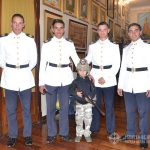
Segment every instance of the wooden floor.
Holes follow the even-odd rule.
[[[15,147],[13,148],[7,148],[6,144],[7,142],[7,137],[5,136],[0,138],[0,150],[140,150],[139,143],[139,141],[131,141],[128,143],[112,141],[108,141],[105,126],[105,117],[102,117],[101,120],[101,129],[98,135],[93,136],[93,142],[91,143],[86,143],[84,137],[83,140],[79,143],[71,142],[69,143],[61,141],[59,137],[58,137],[56,142],[52,144],[48,144],[46,143],[47,133],[47,128],[45,123],[34,124],[33,127],[33,137],[32,135],[33,141],[33,145],[30,147],[24,146],[24,141],[22,135],[22,130],[19,131],[19,136]],[[115,102],[116,123],[116,132],[120,135],[124,134],[125,132],[126,119],[125,114],[124,103],[123,99],[117,98]],[[75,124],[74,119],[71,119],[70,117],[70,135],[73,137],[75,137]],[[149,148],[147,149],[150,149],[150,140],[149,143]]]

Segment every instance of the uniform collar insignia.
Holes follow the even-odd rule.
[[[140,44],[139,43],[143,40],[139,39],[138,40],[134,42],[132,40],[131,44],[134,45]]]

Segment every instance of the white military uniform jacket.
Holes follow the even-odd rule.
[[[147,92],[147,90],[150,90],[150,45],[146,43],[145,43],[140,39],[135,42],[131,42],[128,46],[124,48],[123,53],[123,55],[121,67],[119,78],[118,88],[121,89],[122,89],[127,92],[134,93],[138,93]],[[127,67],[130,68],[140,68],[147,67],[148,69],[148,71],[143,71],[135,72],[127,71]]]
[[[71,69],[68,65],[68,67],[60,68],[62,67],[55,67],[49,66],[48,62],[49,63],[51,63],[59,65],[60,64],[68,64],[70,63],[70,59],[69,58],[71,57],[76,66],[79,61],[79,58],[77,54],[73,43],[69,41],[68,41],[62,37],[63,38],[59,39],[55,37],[54,36],[51,40],[46,43],[43,43],[42,49],[41,52],[40,71],[39,74],[39,85],[41,86],[46,84],[52,86],[63,86],[71,84],[71,83],[73,80],[73,74]]]
[[[87,63],[92,63],[92,65],[103,66],[111,65],[113,66],[109,69],[100,69],[92,68],[91,72],[89,73],[94,77],[95,81],[95,86],[98,87],[108,87],[113,86],[117,84],[116,81],[116,75],[119,69],[120,65],[120,58],[119,47],[118,45],[111,42],[107,39],[104,41],[99,40],[95,43],[90,45],[89,48],[88,54],[86,58],[85,59],[89,62]],[[105,83],[102,85],[98,83],[99,78],[100,78],[102,77],[104,78],[106,83]]]
[[[18,35],[17,35],[12,32],[11,33],[4,37],[0,38],[0,67],[4,68],[3,69],[2,75],[1,78],[1,87],[5,88],[6,89],[17,91],[22,91],[30,88],[34,86],[35,84],[33,75],[31,70],[35,67],[37,60],[37,52],[36,45],[34,39],[28,36],[24,33],[23,32]],[[21,65],[29,64],[29,67],[25,68],[19,68],[21,69],[6,67],[6,63],[9,64],[18,66]]]

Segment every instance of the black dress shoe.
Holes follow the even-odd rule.
[[[130,135],[124,135],[120,137],[120,141],[135,140],[136,138],[136,136],[134,135],[130,136],[132,135],[128,136]]]
[[[16,138],[14,138],[8,137],[7,146],[10,147],[14,147],[16,143]]]
[[[75,140],[74,139],[68,136],[59,136],[61,137],[63,141],[67,142],[71,142]]]
[[[32,144],[32,139],[29,135],[29,137],[24,137],[24,142],[26,146],[31,146]]]
[[[47,143],[49,144],[54,142],[56,138],[56,136],[48,136],[47,139]]]
[[[140,143],[140,147],[143,149],[148,148],[148,144],[147,141],[143,141],[141,142]]]

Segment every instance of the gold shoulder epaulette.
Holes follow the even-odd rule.
[[[71,39],[67,38],[66,39],[67,41],[72,42],[73,42]]]
[[[27,36],[33,38],[34,38],[34,36],[30,34],[26,33]]]
[[[48,39],[43,42],[46,43],[52,40],[51,39],[51,38]]]
[[[3,37],[8,36],[8,33],[4,33],[6,34],[1,34],[0,37]]]

